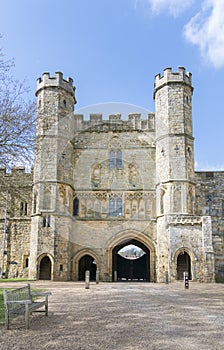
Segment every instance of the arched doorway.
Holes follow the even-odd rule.
[[[142,243],[134,239],[131,239],[120,244],[116,246],[113,250],[112,254],[113,262],[112,261],[113,269],[113,280],[122,281],[150,281],[150,252],[148,248]],[[119,252],[125,247],[131,246],[139,247],[143,252],[140,257],[129,258],[122,256]]]
[[[84,279],[85,281],[85,271],[88,270],[90,271],[90,282],[92,279],[92,281],[96,280],[96,262],[94,258],[92,256],[88,255],[84,255],[79,261],[79,277],[78,279],[83,281]]]
[[[42,258],[40,262],[40,266],[39,279],[42,280],[51,280],[51,261],[49,257],[47,256],[46,256]]]
[[[183,280],[184,276],[184,272],[187,272],[188,274],[189,279],[191,279],[191,260],[189,254],[186,252],[180,252],[180,253],[177,258],[177,280]]]

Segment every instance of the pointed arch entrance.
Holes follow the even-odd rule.
[[[131,239],[118,245],[114,248],[112,253],[113,255],[113,280],[117,279],[119,281],[150,281],[150,250],[142,243],[135,239]],[[135,246],[143,250],[144,254],[138,258],[134,259],[126,258],[120,255],[119,251],[123,248],[131,245]]]
[[[44,256],[40,261],[39,270],[39,279],[42,280],[51,280],[51,274],[52,266],[50,258],[48,256]]]
[[[184,276],[184,272],[187,272],[188,274],[189,279],[191,279],[192,278],[191,273],[191,259],[189,255],[186,251],[181,251],[177,257],[177,280],[183,280]]]
[[[85,271],[88,270],[90,271],[90,281],[95,281],[96,279],[96,271],[97,267],[95,259],[90,255],[86,254],[87,255],[82,256],[79,261],[79,275],[78,279],[84,281],[85,279]]]

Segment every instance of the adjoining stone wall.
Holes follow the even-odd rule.
[[[1,210],[0,215],[0,249],[1,253],[4,245],[4,273],[6,277],[28,277],[28,272],[30,249],[30,236],[31,224],[32,202],[32,194],[33,172],[26,173],[24,168],[19,167],[17,168],[13,168],[11,173],[6,173],[5,169],[0,169],[0,206]],[[7,207],[7,214],[5,217],[6,205]],[[1,268],[3,262],[1,258]],[[8,193],[8,201],[7,198],[7,191]],[[4,232],[5,234],[5,240],[4,237]]]
[[[210,171],[206,172],[200,172],[195,173],[197,184],[196,189],[196,195],[197,211],[199,215],[210,215],[212,220],[212,238],[214,251],[215,261],[215,272],[217,280],[220,278],[224,278],[224,171],[218,171],[214,172]]]

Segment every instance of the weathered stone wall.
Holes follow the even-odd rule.
[[[210,215],[212,219],[212,239],[214,251],[215,259],[215,272],[217,277],[224,277],[224,171],[218,171],[214,172],[208,171],[210,172],[195,172],[196,177],[197,185],[196,197],[197,209],[199,215]]]
[[[30,250],[30,236],[31,224],[32,202],[32,194],[33,172],[29,173],[25,172],[24,168],[13,168],[11,173],[6,173],[5,169],[0,169],[0,206],[1,210],[0,215],[0,248],[1,254],[4,245],[4,272],[6,277],[28,277],[28,269]],[[5,216],[6,205],[7,207],[7,215]],[[1,258],[1,267],[3,262]],[[8,193],[8,201],[7,198],[7,191]],[[4,230],[5,232],[5,240],[4,237]]]

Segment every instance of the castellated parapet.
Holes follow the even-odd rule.
[[[70,92],[73,97],[74,95],[75,87],[73,84],[73,79],[70,77],[66,78],[68,79],[66,81],[63,77],[63,74],[60,72],[55,72],[55,76],[53,77],[52,78],[48,72],[47,73],[43,73],[42,78],[38,78],[37,81],[37,85],[36,96],[37,96],[40,90],[51,87],[52,88],[53,87],[57,88],[59,87],[65,90],[67,91],[65,92]]]
[[[76,129],[78,131],[83,131],[89,129],[93,131],[99,130],[100,131],[125,131],[125,130],[129,131],[133,130],[144,131],[154,131],[155,125],[155,113],[150,112],[147,119],[145,118],[143,119],[140,113],[133,113],[128,115],[128,120],[122,119],[121,114],[113,114],[109,115],[109,119],[103,119],[102,114],[90,114],[89,119],[84,121],[84,114],[75,114],[74,117]]]
[[[10,172],[7,171],[5,167],[1,167],[0,170],[0,176],[2,180],[3,178],[5,182],[7,178],[8,180],[13,179],[17,181],[16,183],[18,184],[21,180],[21,183],[25,184],[27,180],[28,181],[31,181],[32,184],[33,178],[33,167],[28,173],[23,166],[19,166],[17,167],[12,167],[10,170]]]
[[[154,97],[155,99],[155,94],[158,90],[166,85],[173,83],[180,83],[182,82],[191,87],[193,92],[192,81],[192,74],[188,72],[187,74],[186,71],[184,67],[178,67],[178,72],[174,72],[173,73],[172,68],[167,67],[169,68],[164,69],[164,75],[162,76],[159,74],[158,73],[155,77],[154,90]]]

